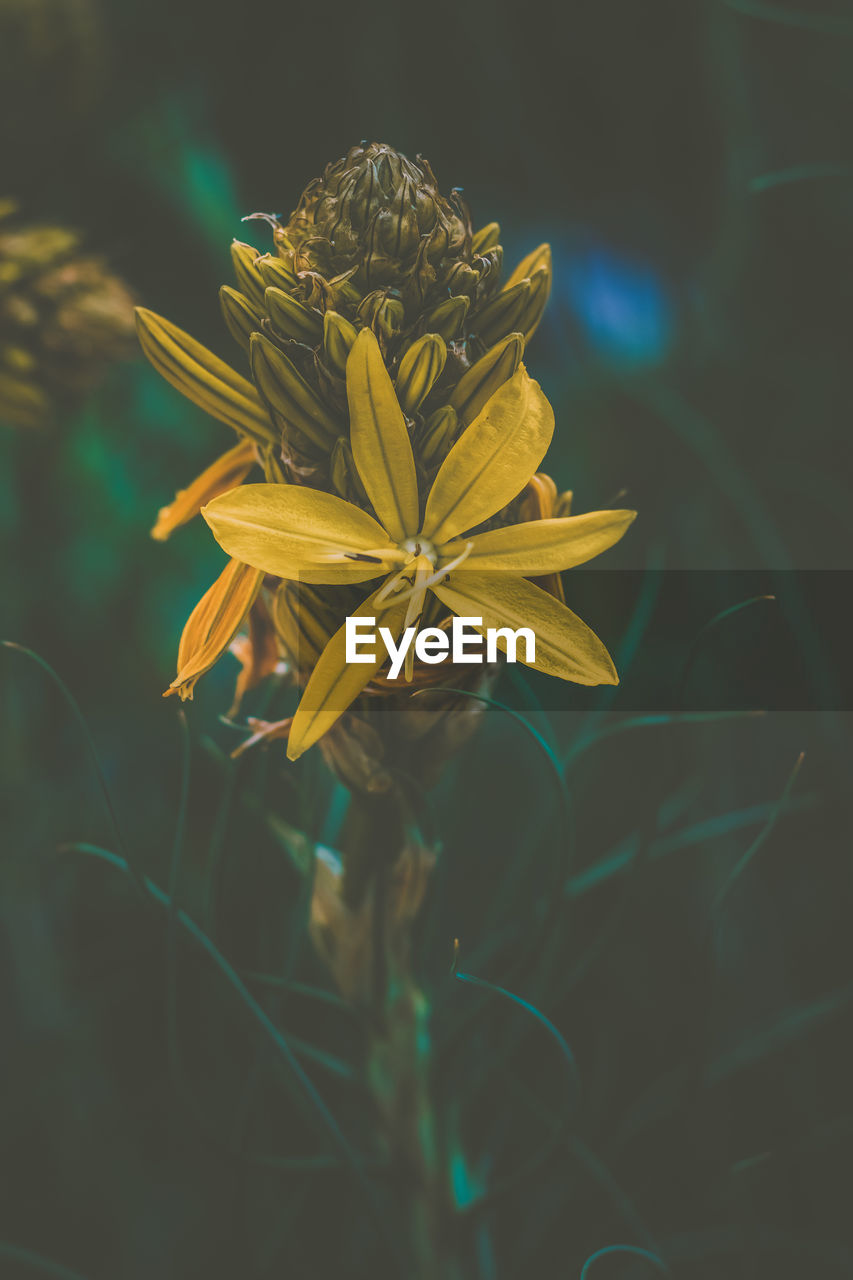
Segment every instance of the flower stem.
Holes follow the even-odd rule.
[[[431,1057],[430,1004],[411,972],[412,932],[435,856],[407,833],[406,812],[401,796],[394,792],[378,797],[354,796],[345,826],[343,849],[344,868],[341,891],[350,922],[360,917],[370,944],[348,951],[369,969],[367,973],[344,975],[348,989],[360,991],[369,1013],[371,1030],[368,1054],[368,1078],[379,1118],[381,1144],[393,1171],[393,1185],[403,1200],[412,1254],[412,1280],[454,1280],[461,1275],[454,1254],[451,1199],[430,1085]]]

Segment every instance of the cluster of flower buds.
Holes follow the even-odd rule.
[[[221,302],[228,329],[249,354],[253,377],[283,437],[284,462],[315,484],[325,476],[329,487],[352,499],[353,471],[338,441],[346,437],[347,410],[343,376],[347,356],[359,329],[368,325],[377,336],[412,431],[419,462],[427,474],[434,471],[460,431],[493,392],[518,367],[525,344],[538,325],[548,297],[551,275],[550,253],[546,245],[530,254],[501,286],[502,251],[495,222],[474,234],[467,208],[456,191],[445,200],[425,159],[414,162],[384,144],[361,144],[310,184],[288,222],[258,214],[272,225],[275,252],[264,254],[239,241],[232,248],[238,288],[222,287]]]
[[[19,427],[44,427],[94,387],[110,363],[133,353],[133,300],[126,286],[96,257],[81,254],[78,234],[60,226],[19,224],[14,217],[15,207],[11,201],[0,202],[0,420]]]

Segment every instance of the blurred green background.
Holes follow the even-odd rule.
[[[509,262],[547,238],[555,253],[553,298],[526,360],[556,406],[558,430],[547,467],[583,510],[608,504],[622,488],[641,515],[611,567],[756,570],[766,592],[784,571],[851,568],[850,316],[853,311],[853,15],[845,4],[605,0],[549,6],[480,3],[364,6],[0,0],[0,186],[31,218],[75,225],[148,305],[236,362],[216,301],[233,235],[268,246],[245,212],[290,212],[308,181],[362,136],[428,157],[442,187],[463,186],[477,225],[499,219]],[[418,972],[436,1003],[437,1094],[466,1134],[479,1182],[459,1179],[459,1247],[470,1278],[576,1277],[596,1250],[626,1242],[660,1254],[679,1278],[850,1277],[851,1031],[850,713],[828,711],[711,718],[607,717],[580,698],[558,713],[530,712],[531,696],[509,681],[500,690],[554,746],[571,793],[569,821],[542,745],[498,709],[429,801],[427,820],[444,850],[419,937]],[[316,1128],[264,1037],[218,971],[112,868],[60,849],[71,840],[118,848],[78,726],[51,678],[22,653],[2,651],[2,727],[0,1273],[130,1280],[292,1276],[397,1277],[353,1176]],[[1,633],[43,655],[73,690],[88,720],[131,856],[165,888],[179,809],[182,733],[173,702],[162,702],[184,617],[217,572],[222,555],[197,523],[160,546],[147,538],[156,511],[232,438],[138,361],[114,368],[100,391],[50,433],[0,428],[4,580]],[[293,982],[330,987],[303,940],[305,900],[285,821],[333,844],[340,805],[312,755],[292,767],[278,750],[230,763],[235,732],[220,722],[237,666],[227,659],[202,682],[189,712],[191,787],[181,897],[284,1030],[364,1165],[393,1231],[395,1189],[370,1164],[370,1112],[358,1071],[363,1033],[348,1011],[295,990]],[[774,645],[761,603],[723,620],[705,636],[689,677],[699,690],[724,681],[727,656]],[[467,970],[522,995],[561,1029],[579,1066],[579,1092],[556,1043],[536,1019],[449,976],[455,936]],[[626,673],[643,644],[650,594],[628,622],[586,610]],[[807,611],[791,608],[799,662],[831,706],[823,639]],[[651,1264],[613,1252],[590,1266],[593,1280],[643,1280]],[[255,700],[282,715],[288,694],[273,688]],[[684,654],[657,658],[675,686]]]

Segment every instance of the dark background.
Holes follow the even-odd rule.
[[[481,1280],[578,1276],[588,1255],[624,1242],[659,1251],[679,1278],[853,1275],[850,1217],[850,719],[833,682],[842,650],[795,591],[775,627],[760,603],[701,627],[791,570],[850,569],[850,318],[853,307],[853,13],[847,4],[600,0],[593,4],[318,5],[0,0],[0,184],[34,219],[70,222],[124,275],[140,299],[234,361],[216,300],[233,235],[268,246],[244,212],[290,212],[306,182],[361,137],[427,155],[443,188],[463,186],[477,225],[499,219],[509,263],[547,237],[555,253],[553,298],[526,361],[556,406],[558,430],[547,467],[583,510],[609,504],[622,488],[641,517],[607,562],[614,568],[749,570],[751,588],[705,601],[706,574],[685,574],[685,615],[697,623],[674,650],[645,649],[655,578],[631,614],[586,589],[583,613],[612,648],[627,685],[636,660],[671,690],[690,657],[689,719],[619,713],[563,690],[559,713],[532,710],[548,683],[504,681],[496,696],[521,707],[566,764],[572,821],[563,816],[550,762],[533,736],[497,709],[431,800],[430,818],[444,851],[420,937],[419,973],[436,1006],[437,1094],[460,1116],[480,1182],[456,1187],[462,1205],[493,1194],[459,1220],[466,1274]],[[101,1280],[396,1276],[359,1195],[221,973],[168,931],[165,911],[144,904],[120,871],[57,848],[81,839],[118,850],[77,723],[49,676],[22,653],[2,652],[3,853],[0,868],[0,1150],[0,1275],[51,1274]],[[161,702],[185,618],[222,559],[203,527],[190,526],[162,547],[146,537],[156,511],[231,439],[141,363],[122,366],[73,418],[39,436],[2,428],[3,633],[40,653],[72,688],[90,724],[130,855],[165,887],[179,806],[181,735],[174,704]],[[281,985],[280,978],[330,985],[302,942],[305,900],[277,814],[333,844],[340,807],[312,754],[294,769],[275,751],[229,763],[236,735],[219,721],[234,675],[227,659],[203,681],[189,712],[192,784],[180,895],[239,971],[273,976],[250,987],[284,1030],[308,1047],[303,1061],[355,1149],[366,1150],[371,1120],[358,1074],[361,1034],[347,1013]],[[761,672],[790,662],[824,710],[719,717],[736,664],[739,708],[764,706]],[[553,1020],[573,1049],[583,1084],[578,1101],[557,1045],[535,1018],[450,978],[452,940],[460,937],[465,969],[520,994]],[[592,1265],[593,1280],[641,1280],[651,1266],[615,1253]],[[282,715],[288,694],[272,689],[257,699]]]

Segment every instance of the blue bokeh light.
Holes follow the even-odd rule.
[[[650,262],[611,247],[593,243],[555,251],[554,259],[553,306],[556,318],[565,319],[591,355],[609,366],[637,368],[656,365],[666,357],[672,345],[674,329],[673,303],[669,292],[660,274]]]

